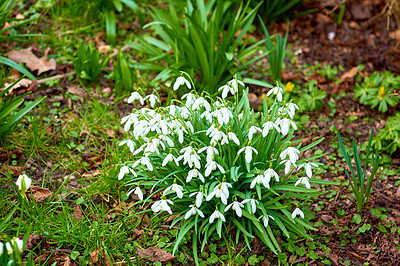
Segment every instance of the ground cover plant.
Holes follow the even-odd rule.
[[[201,1],[172,0],[167,3],[160,1],[8,1],[0,3],[0,105],[1,129],[8,128],[0,141],[0,265],[344,265],[400,265],[399,114],[399,84],[398,28],[394,1],[302,1],[267,1],[257,8],[258,1]],[[210,74],[212,69],[224,72],[217,78]],[[205,48],[188,50],[186,41],[191,45]],[[260,21],[264,21],[269,39]]]

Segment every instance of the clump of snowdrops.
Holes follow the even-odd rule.
[[[216,232],[220,237],[236,227],[236,243],[242,238],[250,249],[250,242],[256,234],[274,253],[281,250],[276,238],[276,228],[289,238],[294,235],[310,238],[305,229],[314,229],[304,216],[301,203],[320,192],[310,187],[312,183],[324,183],[312,178],[313,170],[319,166],[313,162],[317,157],[303,158],[304,152],[318,144],[322,139],[303,148],[299,140],[294,140],[294,131],[298,128],[292,119],[298,106],[292,102],[281,106],[283,89],[277,86],[269,91],[268,96],[276,98],[275,103],[268,107],[264,99],[264,108],[262,112],[254,112],[250,107],[245,84],[235,77],[219,89],[221,97],[212,98],[206,93],[199,94],[194,90],[186,94],[179,100],[173,100],[168,107],[157,107],[158,97],[153,94],[144,96],[134,91],[127,102],[140,101],[142,105],[147,100],[150,108],[135,109],[121,121],[130,138],[119,142],[119,146],[127,146],[136,159],[121,166],[118,179],[124,179],[130,188],[129,194],[134,193],[138,195],[140,204],[150,204],[153,213],[177,214],[170,226],[180,225],[173,252],[175,252],[185,235],[191,235],[195,259],[198,263],[197,252],[199,242],[202,250],[210,236]],[[173,85],[174,91],[185,85],[188,89],[193,89],[193,83],[188,75],[183,72]],[[227,100],[228,95],[232,95],[232,101]]]

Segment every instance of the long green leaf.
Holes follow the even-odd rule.
[[[17,70],[28,77],[28,78],[32,80],[36,80],[35,76],[27,70],[18,64],[11,60],[7,58],[0,56],[0,63],[2,63],[11,67]]]

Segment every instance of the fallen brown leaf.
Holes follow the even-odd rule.
[[[97,263],[99,260],[99,255],[97,247],[95,250],[90,253],[90,258],[93,263]]]
[[[47,60],[49,51],[50,51],[50,48],[46,48],[44,56],[42,58],[38,58],[32,51],[32,47],[30,47],[25,49],[19,50],[13,50],[11,51],[7,54],[8,58],[18,63],[23,63],[32,71],[38,70],[38,76],[42,73],[51,70],[55,70],[56,68],[56,62],[54,58]]]
[[[358,72],[358,68],[357,66],[350,69],[350,70],[341,75],[340,79],[343,81],[348,78],[354,78],[355,76]]]
[[[148,259],[149,260],[154,262],[157,261],[162,262],[166,262],[171,261],[176,259],[176,256],[174,256],[170,253],[162,249],[161,250],[158,246],[154,246],[143,250],[139,249],[141,248],[136,248],[136,253],[137,253],[139,257]]]
[[[32,234],[31,235],[30,234],[27,242],[25,248],[31,250],[35,248],[35,247],[39,245],[40,241],[40,236]]]
[[[75,207],[74,212],[73,210],[72,218],[75,220],[82,220],[82,212],[79,205],[77,204]]]
[[[31,190],[33,195],[34,200],[37,202],[42,202],[48,198],[52,196],[52,192],[49,189],[40,187],[38,186],[31,186]]]
[[[22,172],[23,168],[19,166],[3,165],[2,165],[0,169],[0,173],[4,173],[4,174],[8,172],[9,171],[10,171],[14,174],[12,175],[18,175],[22,174]]]
[[[252,93],[248,93],[248,97],[250,105],[251,108],[255,110],[257,110],[258,109],[262,102],[262,101],[256,94]]]

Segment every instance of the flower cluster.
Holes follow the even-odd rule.
[[[24,245],[23,244],[23,240],[22,240],[18,238],[12,238],[10,242],[7,242],[6,241],[5,246],[6,251],[7,249],[8,255],[12,254],[17,248],[20,253],[22,250]],[[2,255],[4,247],[4,245],[0,240],[0,255]]]
[[[293,133],[297,128],[293,118],[298,106],[292,102],[281,106],[283,89],[277,86],[267,93],[276,95],[275,103],[261,113],[255,113],[250,108],[246,89],[240,100],[238,95],[246,84],[235,78],[219,89],[223,97],[214,99],[204,93],[200,95],[193,91],[186,94],[180,100],[173,100],[171,105],[154,109],[146,108],[139,109],[122,118],[121,123],[129,134],[129,138],[120,142],[119,146],[126,146],[136,159],[121,166],[118,179],[127,179],[127,184],[132,187],[129,193],[136,193],[141,201],[152,201],[150,197],[145,199],[143,195],[159,195],[159,199],[151,204],[152,211],[178,214],[176,221],[181,221],[184,233],[193,228],[197,228],[197,221],[202,221],[199,228],[207,236],[215,230],[221,235],[222,224],[233,223],[243,234],[246,239],[256,233],[274,251],[280,247],[272,240],[271,221],[289,238],[289,231],[304,235],[306,223],[295,216],[305,217],[295,197],[299,194],[317,193],[309,187],[313,169],[319,165],[299,156],[312,145],[303,148],[293,140]],[[183,76],[178,77],[173,87],[175,91],[181,86],[192,87],[191,83]],[[138,100],[145,99],[135,91],[129,99]],[[231,102],[226,100],[229,93],[235,96],[235,101]],[[149,103],[154,108],[155,103]]]

